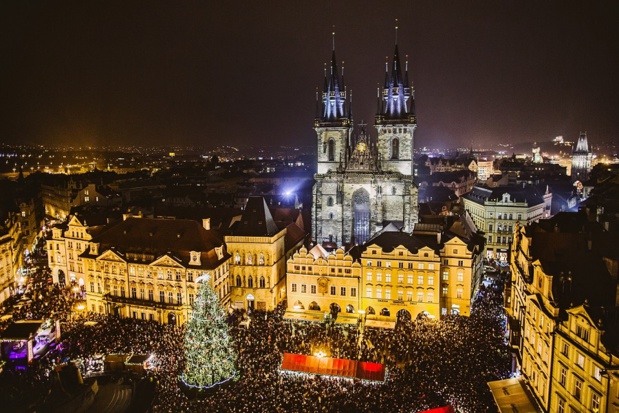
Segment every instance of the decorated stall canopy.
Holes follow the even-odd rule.
[[[283,370],[312,374],[327,375],[348,378],[355,378],[374,381],[384,381],[385,377],[385,365],[378,363],[361,362],[354,360],[304,355],[299,354],[285,353],[282,364]]]

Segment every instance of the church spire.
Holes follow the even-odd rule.
[[[395,35],[395,43],[394,52],[391,64],[391,70],[389,70],[389,65],[387,60],[386,64],[385,83],[382,95],[382,107],[376,118],[377,124],[399,122],[416,123],[414,108],[414,93],[412,89],[409,85],[408,68],[408,55],[406,62],[404,75],[402,72],[398,44],[398,27],[396,18]]]
[[[332,53],[329,70],[325,67],[325,79],[322,97],[322,112],[319,118],[319,122],[339,122],[347,118],[350,111],[347,114],[346,107],[347,92],[344,83],[344,73],[343,68],[344,62],[342,62],[342,67],[341,78],[338,69],[335,50],[335,30],[332,33]]]

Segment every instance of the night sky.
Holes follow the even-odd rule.
[[[4,0],[0,2],[0,93],[3,103],[0,113],[0,142],[87,145],[154,145],[183,144],[211,147],[223,144],[312,145],[314,141],[315,88],[323,85],[323,62],[330,60],[332,28],[335,24],[337,60],[345,62],[346,85],[354,92],[354,121],[372,123],[376,108],[376,85],[384,81],[385,56],[392,57],[395,39],[394,20],[398,18],[400,55],[409,55],[409,75],[415,88],[418,123],[415,146],[483,146],[491,142],[520,142],[549,140],[558,135],[575,140],[580,130],[587,130],[590,142],[619,141],[619,1],[393,1],[143,1],[40,1]]]

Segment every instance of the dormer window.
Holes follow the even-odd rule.
[[[195,251],[191,251],[190,254],[190,260],[189,265],[193,265],[197,266],[201,265],[200,254],[200,252]]]
[[[215,251],[218,258],[218,259],[222,259],[224,254],[223,253],[223,246],[219,246],[221,247],[215,247]]]

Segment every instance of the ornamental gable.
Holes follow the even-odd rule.
[[[164,255],[164,256],[158,258],[149,265],[153,266],[166,267],[185,268],[180,264],[173,258],[168,255]]]

